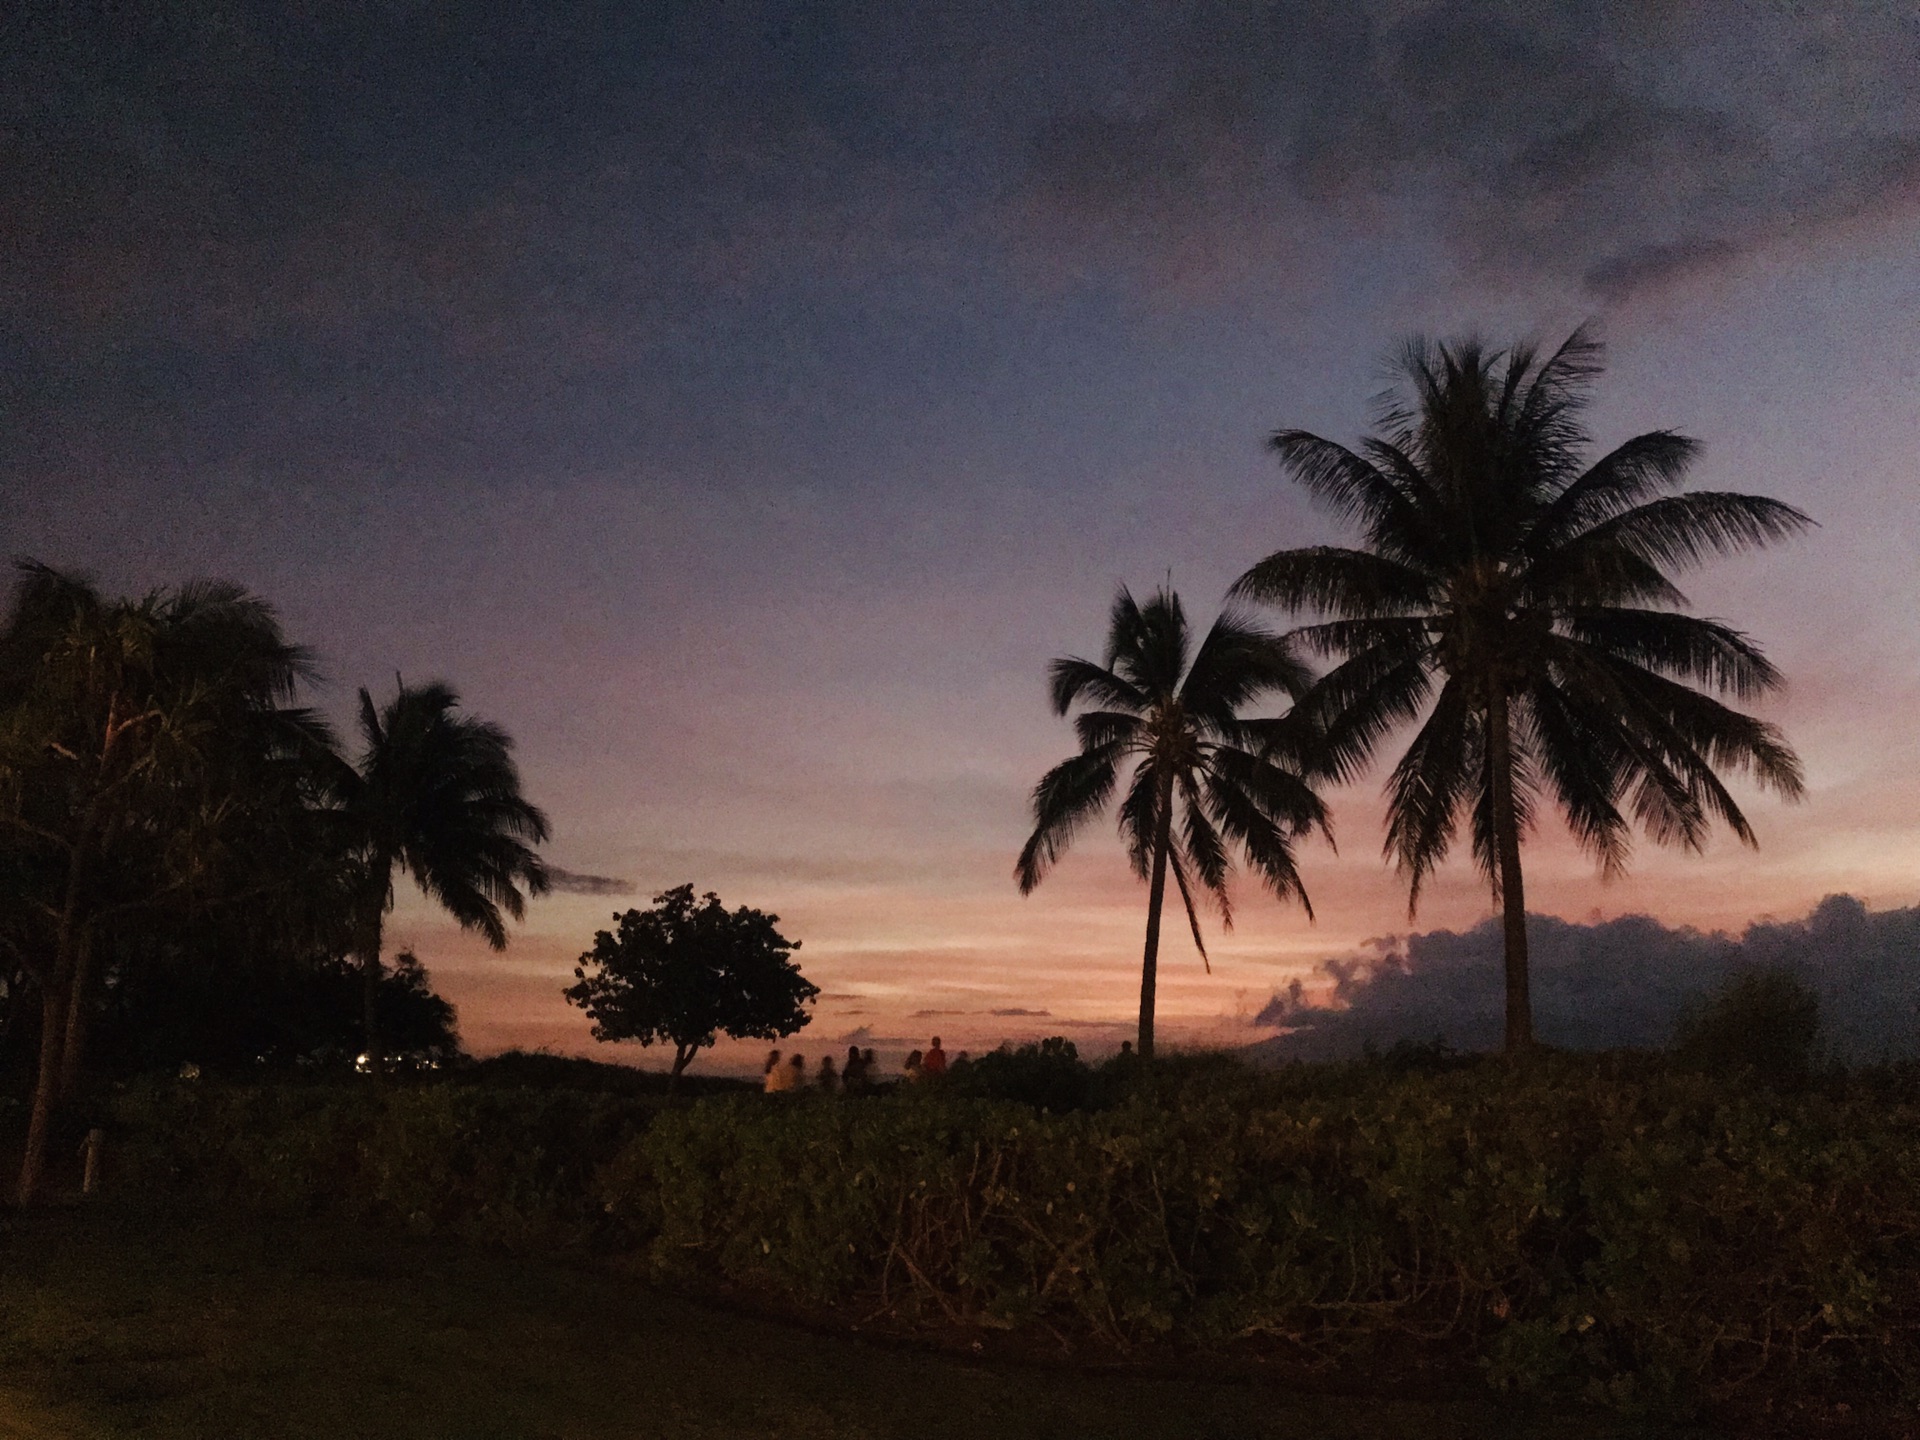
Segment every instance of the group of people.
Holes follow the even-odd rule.
[[[779,1049],[771,1050],[764,1065],[763,1089],[767,1094],[797,1092],[811,1087],[822,1091],[852,1094],[867,1093],[889,1083],[878,1077],[875,1051],[849,1045],[844,1061],[837,1065],[833,1055],[824,1056],[810,1076],[805,1056],[797,1052],[784,1060]],[[946,1074],[949,1060],[938,1036],[933,1036],[928,1050],[913,1049],[906,1058],[901,1079],[909,1083]]]

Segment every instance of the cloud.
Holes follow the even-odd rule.
[[[1585,925],[1533,915],[1528,920],[1536,1027],[1543,1042],[1572,1049],[1665,1045],[1682,1008],[1735,970],[1750,966],[1784,966],[1798,973],[1821,997],[1825,1037],[1840,1058],[1855,1062],[1920,1052],[1920,907],[1871,913],[1855,898],[1836,894],[1825,899],[1802,921],[1757,921],[1739,935],[1668,927],[1644,915]],[[1333,1058],[1355,1055],[1365,1046],[1440,1039],[1460,1049],[1487,1050],[1499,1045],[1504,1005],[1499,922],[1490,920],[1465,933],[1438,931],[1372,943],[1363,953],[1322,962],[1319,986],[1295,982],[1260,1010],[1255,1023],[1290,1029],[1261,1047],[1278,1057]]]
[[[611,877],[570,871],[549,865],[547,873],[551,889],[560,893],[593,896],[616,896],[632,894],[636,887],[632,881]]]
[[[1000,1017],[1028,1017],[1039,1018],[1050,1017],[1051,1013],[1048,1009],[1033,1009],[1018,1007],[995,1008],[988,1012],[991,1016]]]
[[[1920,101],[1909,80],[1920,60],[1920,33],[1882,5],[1756,9],[1731,0],[1689,5],[1620,0],[1506,0],[1424,4],[1364,1],[1271,7],[1219,2],[1180,9],[1141,5],[1124,12],[1119,47],[1159,42],[1129,82],[1049,118],[1037,129],[1011,211],[1059,265],[1090,258],[1179,286],[1207,267],[1226,275],[1269,267],[1288,234],[1335,216],[1352,231],[1377,235],[1385,218],[1412,236],[1432,227],[1461,260],[1496,279],[1520,273],[1563,281],[1606,303],[1722,268],[1763,247],[1865,216],[1906,212],[1920,202]]]

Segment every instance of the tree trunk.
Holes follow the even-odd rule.
[[[60,1059],[67,1008],[64,988],[51,982],[42,989],[42,1031],[38,1072],[21,1170],[18,1178],[17,1203],[23,1210],[33,1204],[40,1187],[60,1076]]]
[[[69,856],[63,903],[56,930],[53,963],[42,982],[42,1029],[38,1070],[17,1192],[17,1202],[23,1209],[33,1203],[41,1180],[54,1109],[60,1095],[61,1055],[66,1032],[72,977],[82,927],[79,922],[87,870],[85,838],[91,831],[96,813],[90,811],[79,841]]]
[[[697,1052],[697,1046],[676,1045],[676,1053],[670,1072],[667,1090],[670,1095],[676,1091],[680,1076]]]
[[[1513,763],[1508,696],[1498,692],[1488,706],[1488,753],[1491,787],[1491,806],[1503,918],[1506,994],[1505,1051],[1514,1055],[1531,1049],[1534,1043],[1530,998],[1528,941],[1518,827],[1513,788]]]
[[[88,1000],[91,981],[94,941],[92,930],[88,928],[79,936],[65,1023],[65,1037],[61,1052],[59,1095],[60,1100],[71,1099],[78,1091],[82,1079],[89,1017]]]
[[[381,953],[383,941],[383,918],[377,909],[363,932],[362,952],[363,1000],[363,1022],[365,1053],[370,1074],[378,1078],[385,1073],[385,1061],[378,1015],[381,980]]]
[[[1150,1060],[1153,1054],[1155,1005],[1157,974],[1157,954],[1160,935],[1169,847],[1172,803],[1172,776],[1170,770],[1160,784],[1160,804],[1155,836],[1138,1026],[1137,1048],[1142,1060]]]

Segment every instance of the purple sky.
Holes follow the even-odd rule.
[[[587,1044],[556,987],[610,910],[684,881],[781,914],[825,996],[807,1042],[1070,1033],[1104,1044],[1132,1014],[1143,898],[1103,829],[1026,901],[1010,882],[1031,783],[1072,744],[1043,703],[1045,660],[1097,647],[1113,586],[1173,580],[1196,613],[1267,551],[1336,534],[1300,504],[1260,448],[1280,424],[1354,437],[1388,349],[1408,331],[1550,337],[1598,316],[1613,350],[1594,424],[1603,442],[1670,425],[1707,442],[1696,483],[1779,495],[1824,527],[1792,548],[1688,578],[1697,607],[1750,628],[1793,681],[1774,707],[1809,765],[1805,805],[1755,804],[1761,851],[1642,852],[1628,879],[1603,887],[1551,826],[1532,843],[1528,898],[1542,911],[1730,924],[1848,889],[1882,906],[1920,899],[1920,89],[1920,22],[1908,6],[1691,4],[1054,4],[1025,5],[126,5],[93,22],[70,6],[20,6],[0,23],[0,516],[7,547],[132,588],[211,573],[255,586],[324,657],[339,713],[357,684],[443,676],[517,736],[529,789],[555,819],[557,864],[631,882],[634,899],[567,894],[542,903],[505,957],[489,957],[407,900],[397,924],[461,1007],[472,1043]],[[1162,1013],[1176,1037],[1253,1038],[1249,1018],[1303,966],[1407,925],[1403,889],[1380,859],[1375,783],[1340,794],[1339,851],[1304,857],[1319,924],[1246,893],[1209,978],[1182,941],[1165,959]],[[1434,887],[1419,924],[1472,924],[1489,901],[1463,862]]]

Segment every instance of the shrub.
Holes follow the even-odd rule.
[[[1763,1080],[1788,1085],[1803,1084],[1813,1072],[1820,1021],[1819,996],[1788,968],[1749,968],[1730,977],[1700,1002],[1683,1012],[1676,1029],[1676,1053],[1686,1063],[1724,1073],[1751,1071]]]
[[[956,1095],[1008,1100],[1057,1113],[1086,1108],[1092,1095],[1094,1071],[1079,1059],[1074,1042],[1061,1037],[1050,1037],[1036,1044],[1001,1048],[955,1066],[947,1076],[947,1088]]]
[[[1112,1343],[1256,1344],[1319,1364],[1417,1352],[1513,1388],[1574,1390],[1628,1408],[1822,1388],[1836,1395],[1920,1398],[1920,1072],[1888,1070],[1802,1092],[1778,1092],[1640,1055],[1408,1067],[1376,1062],[1256,1073],[1208,1056],[1092,1079],[1088,1107],[1054,1110],[945,1085],[911,1086],[885,1098],[717,1096],[682,1105],[551,1090],[165,1087],[136,1093],[122,1109],[162,1176],[260,1205],[332,1208],[503,1244],[600,1244],[635,1251],[654,1273],[697,1286],[718,1280],[915,1321],[1005,1327],[1031,1324]],[[1034,1075],[1076,1075],[1077,1056],[1009,1051],[997,1071],[1015,1093]]]
[[[559,1090],[532,1091],[446,1085],[403,1088],[364,1083],[262,1086],[160,1083],[137,1086],[120,1099],[118,1121],[128,1135],[120,1163],[129,1185],[186,1188],[271,1212],[299,1214],[329,1211],[359,1218],[397,1222],[418,1233],[439,1233],[514,1247],[569,1246],[594,1241],[604,1222],[591,1197],[593,1175],[652,1118],[660,1102]]]

